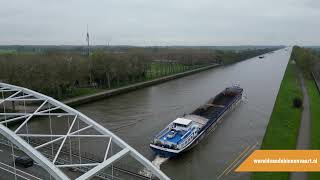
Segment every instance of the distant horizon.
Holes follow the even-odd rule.
[[[139,45],[121,44],[114,44],[110,45],[100,44],[92,44],[89,46],[110,46],[110,47],[115,46],[119,46],[138,47],[247,47],[245,46],[252,47],[270,47],[285,46],[285,47],[292,46],[296,46],[294,45],[244,45],[246,44],[242,45]],[[88,46],[84,44],[83,45],[79,44],[78,44],[0,44],[0,46]],[[299,45],[297,46],[301,46],[303,45]],[[309,45],[312,46],[314,45]],[[307,46],[309,46],[308,44]],[[316,44],[315,46],[317,46]]]
[[[180,44],[160,45],[145,45],[125,44],[90,44],[91,47],[98,46],[108,46],[112,47],[121,46],[126,47],[124,46],[131,47],[246,47],[244,46],[253,47],[266,47],[264,46],[271,47],[283,46],[286,47],[296,46],[307,47],[320,47],[320,42],[319,45],[308,45],[296,44],[292,44],[286,45],[288,44],[271,45],[265,44],[267,45],[261,44],[255,45],[249,44],[229,45],[186,45]],[[87,46],[87,44],[0,44],[0,46]]]

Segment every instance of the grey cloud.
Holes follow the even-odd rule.
[[[296,44],[317,45],[320,39],[316,31],[320,26],[319,18],[320,13],[317,9],[320,5],[319,1],[313,0],[235,0],[166,0],[157,1],[143,0],[12,0],[8,1],[0,0],[0,44],[85,44],[86,25],[88,24],[93,44],[105,44],[109,42],[113,44],[148,45],[207,45],[276,44]]]

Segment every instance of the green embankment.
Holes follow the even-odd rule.
[[[11,54],[15,54],[18,53],[14,50],[8,50],[0,49],[0,55],[6,55]]]
[[[314,80],[307,79],[306,82],[308,93],[310,99],[311,123],[311,149],[318,150],[320,149],[320,133],[319,129],[320,125],[320,95]],[[320,178],[320,173],[316,172],[318,173],[310,173],[309,176],[309,180],[319,180]]]
[[[315,82],[311,75],[311,72],[319,72],[319,68],[320,58],[319,53],[311,49],[299,47],[296,46],[293,51],[292,58],[296,60],[301,70],[303,71],[307,88],[310,101],[311,124],[311,133],[310,131],[311,139],[311,145],[310,149],[319,150],[320,150],[320,95]],[[309,180],[319,180],[320,178],[320,173],[316,172],[318,173],[309,173]]]
[[[197,65],[189,66],[179,63],[175,63],[171,65],[167,63],[159,63],[155,62],[151,64],[149,69],[147,72],[146,79],[148,80],[166,76],[187,71],[190,70],[206,66],[204,65]]]
[[[295,149],[300,123],[302,109],[298,109],[293,107],[293,99],[297,97],[302,98],[302,93],[299,80],[296,71],[296,65],[291,63],[291,60],[288,65],[283,79],[278,94],[273,110],[262,144],[261,149]],[[289,176],[289,173],[262,172],[264,173],[253,173],[250,180],[288,180]]]
[[[205,67],[205,65],[197,65],[189,66],[177,63],[174,64],[169,66],[168,63],[152,63],[149,68],[145,77],[143,78],[137,79],[134,81],[122,82],[118,84],[111,83],[111,88],[104,87],[102,88],[75,88],[70,92],[64,95],[61,99],[72,99],[70,98],[85,96],[94,94],[107,90],[115,89],[126,86],[155,79],[160,78],[166,77],[167,76],[176,74],[189,71],[195,69],[203,67]]]
[[[70,98],[82,96],[86,95],[93,94],[103,91],[102,89],[94,88],[75,88],[73,91],[67,94],[63,95],[63,98]]]

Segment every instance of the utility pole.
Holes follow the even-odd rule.
[[[87,54],[89,58],[90,55],[90,38],[88,28],[88,24],[87,26],[87,34],[86,38],[87,44]]]
[[[92,75],[92,67],[90,59],[90,38],[88,28],[88,24],[87,27],[87,33],[86,37],[87,45],[87,50],[88,62],[89,60],[88,64],[89,68],[88,66],[89,70],[89,82],[90,86],[91,86],[93,82],[92,78],[93,80]]]

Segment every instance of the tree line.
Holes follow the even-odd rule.
[[[292,59],[296,61],[296,62],[305,74],[305,75],[309,77],[311,72],[315,72],[320,73],[320,55],[319,51],[313,49],[300,47],[298,46],[296,46],[293,48],[291,60]]]
[[[0,55],[0,81],[25,87],[35,90],[56,98],[65,98],[65,95],[70,93],[80,87],[89,87],[112,88],[121,86],[148,79],[188,70],[196,67],[203,66],[215,63],[227,64],[236,62],[268,52],[275,49],[257,49],[241,51],[227,51],[207,49],[191,49],[185,48],[181,49],[167,48],[156,51],[150,51],[145,48],[132,48],[126,52],[115,52],[97,51],[92,53],[89,57],[74,53],[65,53],[49,51],[45,53],[32,53],[23,54],[25,53],[4,54]]]

